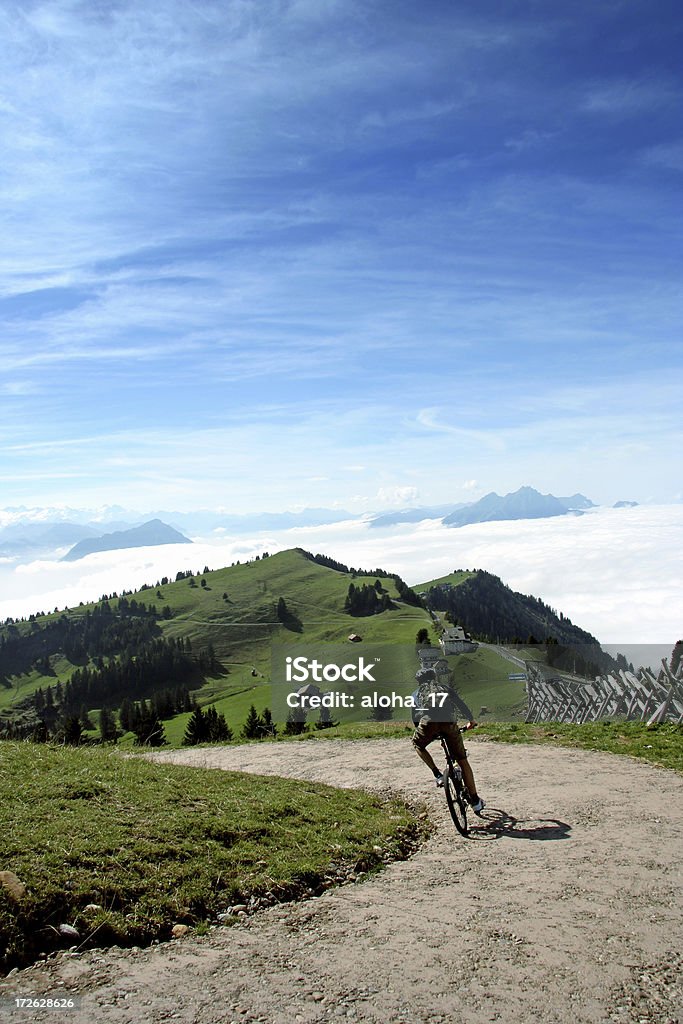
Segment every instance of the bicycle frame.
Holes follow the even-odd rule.
[[[453,821],[457,829],[463,836],[467,836],[468,832],[467,818],[468,794],[464,783],[462,771],[459,765],[453,761],[444,735],[440,734],[439,738],[446,758],[447,770],[444,785],[448,807]]]

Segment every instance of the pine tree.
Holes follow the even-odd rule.
[[[208,737],[208,730],[205,716],[201,708],[197,707],[191,716],[188,722],[183,739],[183,745],[196,745],[206,741]]]
[[[119,723],[124,733],[132,730],[132,707],[130,699],[128,697],[124,697],[121,703],[119,711]]]
[[[271,711],[267,706],[263,712],[262,720],[265,733],[271,737],[275,737],[277,733],[277,727],[273,721]]]
[[[264,720],[257,713],[254,705],[251,704],[245,724],[242,729],[242,737],[245,739],[255,739],[262,738],[264,730]]]
[[[217,668],[217,662],[215,650],[213,644],[209,643],[207,650],[207,655],[208,665],[209,671],[214,672]]]
[[[306,722],[307,716],[306,710],[301,708],[293,708],[288,715],[285,726],[285,735],[298,735],[304,733],[307,728]]]
[[[60,731],[64,744],[71,745],[79,745],[81,741],[83,732],[82,724],[78,715],[71,715],[63,720]]]
[[[315,725],[315,730],[323,730],[335,727],[339,725],[339,721],[333,721],[330,709],[326,707],[320,707],[319,718]]]
[[[157,747],[165,744],[166,740],[163,726],[152,706],[143,701],[141,705],[139,716],[135,724],[134,729],[136,736],[136,744],[141,745]]]
[[[91,730],[95,727],[90,716],[86,705],[82,704],[80,709],[79,716],[80,720],[83,730]]]
[[[102,743],[115,741],[118,735],[118,731],[112,710],[105,706],[100,710],[99,717],[99,722],[100,740]]]
[[[227,724],[223,713],[218,713],[214,705],[207,709],[206,716],[206,720],[208,727],[208,738],[210,742],[226,742],[232,739],[232,731]]]

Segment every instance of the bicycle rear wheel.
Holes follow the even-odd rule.
[[[444,786],[446,793],[447,802],[450,814],[457,830],[464,836],[468,836],[468,828],[466,812],[467,806],[464,791],[464,787],[461,779],[457,779],[452,768],[448,773]]]

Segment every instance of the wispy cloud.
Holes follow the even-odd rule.
[[[344,502],[359,490],[340,474],[335,496],[329,466],[367,464],[367,494],[415,486],[426,501],[450,500],[452,469],[492,490],[579,467],[587,485],[604,477],[604,462],[617,450],[609,488],[642,472],[643,494],[670,495],[665,469],[678,430],[675,401],[666,389],[655,398],[654,376],[675,380],[681,362],[677,170],[681,79],[670,26],[617,5],[546,11],[429,3],[425,7],[280,0],[104,5],[60,0],[2,8],[0,228],[11,242],[0,254],[0,468],[9,501],[35,498],[42,473],[48,500],[84,491],[83,478],[103,501],[106,485],[136,502],[158,486],[207,490],[219,501],[264,502],[263,472],[276,481],[271,501],[296,500],[304,478],[330,477],[326,500]],[[35,441],[64,442],[56,468]],[[623,409],[613,403],[613,380],[622,382]]]
[[[583,107],[587,112],[623,117],[661,110],[663,106],[668,107],[679,105],[682,97],[680,83],[662,78],[658,80],[647,78],[636,79],[624,77],[596,83],[590,87],[583,101]]]

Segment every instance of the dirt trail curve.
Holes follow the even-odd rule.
[[[139,951],[92,951],[17,973],[0,985],[1,1004],[8,1020],[94,1021],[112,1023],[180,1021],[186,1024],[258,1020],[272,1024],[354,1021],[436,1024],[611,1022],[662,1024],[683,1022],[683,874],[683,777],[633,761],[589,752],[471,742],[470,753],[488,808],[468,842],[454,833],[441,792],[431,791],[429,777],[404,740],[319,742],[172,752],[163,756],[184,763],[309,779],[378,790],[401,789],[415,799],[426,797],[439,824],[436,835],[408,862],[394,864],[360,884],[349,884],[303,903],[269,908],[231,928]],[[60,990],[81,995],[81,1010],[28,1014],[11,1008],[13,996],[54,994]]]

